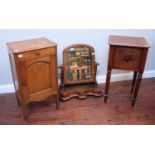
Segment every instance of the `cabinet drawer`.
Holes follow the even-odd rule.
[[[113,68],[120,69],[132,70],[136,70],[139,69],[140,65],[140,63],[142,52],[141,48],[137,48],[123,47],[115,47],[113,51]]]
[[[17,55],[17,59],[22,61],[23,60],[27,60],[34,59],[50,55],[52,55],[56,54],[56,48],[47,48],[43,49],[40,49],[26,52],[18,54]]]

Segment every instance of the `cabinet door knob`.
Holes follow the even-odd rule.
[[[27,81],[23,81],[22,84],[23,86],[27,86]]]

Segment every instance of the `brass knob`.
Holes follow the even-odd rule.
[[[124,59],[127,63],[128,62],[131,60],[131,56],[130,55],[126,55],[125,57],[124,55]]]

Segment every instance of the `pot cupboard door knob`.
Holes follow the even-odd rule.
[[[27,86],[27,81],[23,81],[22,84],[23,86]]]

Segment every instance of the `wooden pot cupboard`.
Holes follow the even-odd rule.
[[[58,83],[57,62],[57,45],[53,42],[45,38],[39,38],[37,39],[26,40],[24,41],[12,42],[7,44],[9,52],[9,54],[11,65],[13,78],[18,105],[21,105],[23,113],[24,119],[27,120],[29,116],[28,111],[28,104],[35,101],[35,102],[43,100],[51,96],[55,96],[56,98],[56,106],[57,110],[59,108]]]
[[[132,85],[131,90],[131,94],[132,106],[134,106],[138,93],[143,74],[146,61],[147,57],[148,50],[149,46],[145,38],[139,37],[118,36],[110,36],[109,39],[109,58],[107,70],[106,86],[105,89],[104,102],[106,102],[108,97],[109,89],[111,74],[112,69],[117,69],[121,70],[132,71],[134,72]]]

